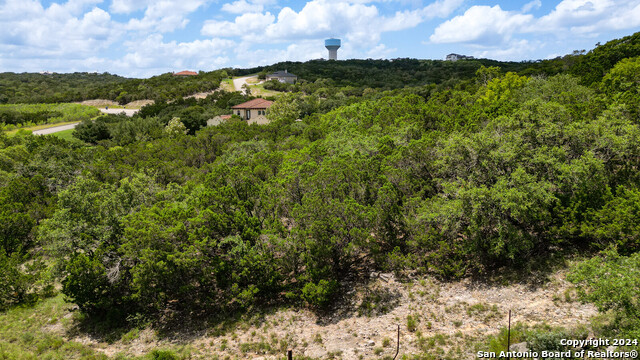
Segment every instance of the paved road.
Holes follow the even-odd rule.
[[[100,111],[107,114],[119,114],[124,112],[127,116],[131,117],[132,116],[140,110],[138,109],[113,109],[99,108]]]
[[[33,131],[32,134],[37,135],[46,135],[58,132],[75,128],[78,123],[73,123],[75,124],[70,124],[54,127],[38,130]]]
[[[243,91],[242,85],[246,84],[246,80],[253,77],[254,76],[246,76],[248,77],[244,77],[233,79],[233,84],[236,92],[237,91]]]
[[[70,124],[59,126],[38,130],[31,132],[35,135],[46,135],[58,132],[75,128],[78,123]],[[127,116],[131,117],[140,110],[136,109],[110,109],[100,108],[99,110],[104,113],[109,114],[119,114],[124,112]]]

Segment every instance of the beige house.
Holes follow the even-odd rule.
[[[230,119],[232,115],[219,115],[207,120],[207,126],[213,126],[218,125]]]
[[[267,124],[269,121],[266,116],[266,110],[274,103],[265,99],[257,98],[241,104],[236,105],[231,107],[233,114],[239,116],[250,124],[254,123],[261,124]]]
[[[274,73],[266,75],[266,79],[267,81],[272,80],[277,80],[280,82],[294,84],[297,80],[297,76],[291,73],[290,73],[286,70],[282,71],[278,71]]]

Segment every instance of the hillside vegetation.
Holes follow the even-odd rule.
[[[132,79],[106,73],[102,74],[81,73],[48,75],[28,73],[19,74],[11,73],[0,73],[0,104],[27,103],[51,103],[74,102],[95,99],[103,99],[112,100],[124,104],[137,100],[152,99],[150,100],[165,101],[175,99],[195,93],[209,91],[218,88],[220,81],[227,76],[226,71],[214,71],[212,72],[201,72],[195,76],[174,76],[170,73],[163,74],[146,79]]]
[[[602,311],[618,311],[609,325],[597,329],[605,336],[633,336],[637,333],[639,283],[633,277],[638,271],[637,252],[640,248],[640,140],[639,95],[640,54],[633,51],[612,65],[608,53],[625,45],[635,49],[636,36],[604,45],[580,57],[578,63],[596,61],[606,73],[593,83],[589,72],[574,74],[573,66],[554,76],[526,76],[492,67],[479,67],[471,78],[389,91],[381,89],[349,93],[347,86],[330,85],[326,96],[319,91],[289,93],[278,98],[267,114],[272,123],[260,127],[235,119],[218,126],[203,128],[208,117],[230,111],[229,107],[250,97],[219,91],[203,100],[189,99],[145,106],[135,118],[108,116],[81,125],[74,135],[88,145],[47,136],[0,137],[0,307],[8,308],[54,294],[53,283],[61,282],[63,294],[89,319],[101,324],[165,323],[178,319],[212,316],[223,319],[257,309],[285,305],[321,310],[330,308],[350,281],[365,281],[371,272],[393,272],[400,278],[412,274],[431,274],[443,279],[488,276],[501,271],[530,271],[549,259],[604,250],[602,269],[594,259],[576,267],[570,280],[581,285],[581,299],[594,302]]]
[[[0,130],[11,130],[17,128],[46,124],[51,124],[63,122],[78,121],[88,120],[99,115],[100,111],[96,108],[77,104],[13,104],[9,105],[0,105]]]

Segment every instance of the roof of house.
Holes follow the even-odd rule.
[[[226,120],[231,118],[232,115],[220,115],[220,117],[222,120]]]
[[[232,109],[264,109],[269,108],[272,104],[274,102],[259,98],[255,99],[251,100],[244,103],[233,106]]]
[[[286,71],[278,71],[268,75],[266,76],[277,77],[297,77],[297,76],[291,73],[289,73]]]
[[[175,76],[194,76],[199,74],[197,72],[189,71],[182,71],[180,72],[172,74]]]

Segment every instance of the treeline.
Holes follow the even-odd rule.
[[[267,112],[272,123],[260,127],[238,120],[203,129],[180,127],[175,115],[200,105],[205,111],[223,111],[241,98],[221,91],[208,100],[159,104],[143,109],[138,118],[107,117],[104,122],[109,137],[84,146],[50,137],[0,136],[0,238],[4,239],[0,256],[0,268],[9,269],[0,279],[0,298],[5,307],[50,291],[46,279],[61,280],[63,293],[91,317],[117,319],[159,318],[168,314],[228,314],[257,306],[288,304],[321,308],[332,303],[346,279],[365,278],[371,271],[420,272],[451,278],[488,273],[504,268],[528,268],[536,259],[613,247],[624,257],[640,250],[640,174],[640,121],[638,107],[640,57],[619,60],[597,84],[582,85],[583,78],[565,74],[529,77],[482,66],[470,80],[343,97],[339,107],[322,108],[323,97],[299,93],[283,94]],[[628,315],[639,312],[637,302],[621,304]],[[49,277],[39,275],[47,264]],[[608,302],[602,308],[620,308]]]
[[[22,127],[63,122],[78,121],[88,120],[99,115],[100,111],[93,107],[76,104],[17,104],[13,105],[0,105],[0,130],[10,130]]]
[[[375,60],[371,59],[361,60],[354,59],[337,61],[315,60],[304,62],[281,62],[268,66],[243,69],[227,69],[228,73],[239,76],[257,73],[262,73],[266,74],[285,69],[308,82],[315,82],[320,79],[326,79],[330,81],[336,86],[366,87],[387,90],[429,84],[438,84],[448,81],[473,78],[476,71],[481,67],[499,66],[505,71],[519,71],[527,67],[528,63],[508,62],[502,62],[486,59],[480,59],[457,61],[424,60],[405,58],[400,58],[389,60]]]
[[[219,87],[220,80],[227,77],[226,71],[201,72],[195,76],[174,76],[168,73],[146,79],[131,79],[105,73],[101,74],[80,73],[47,75],[28,73],[19,74],[11,73],[0,73],[0,104],[27,103],[56,103],[80,101],[94,99],[104,99],[116,101],[123,104],[136,100],[149,99],[159,101],[172,100],[198,92],[203,92],[213,90]]]

